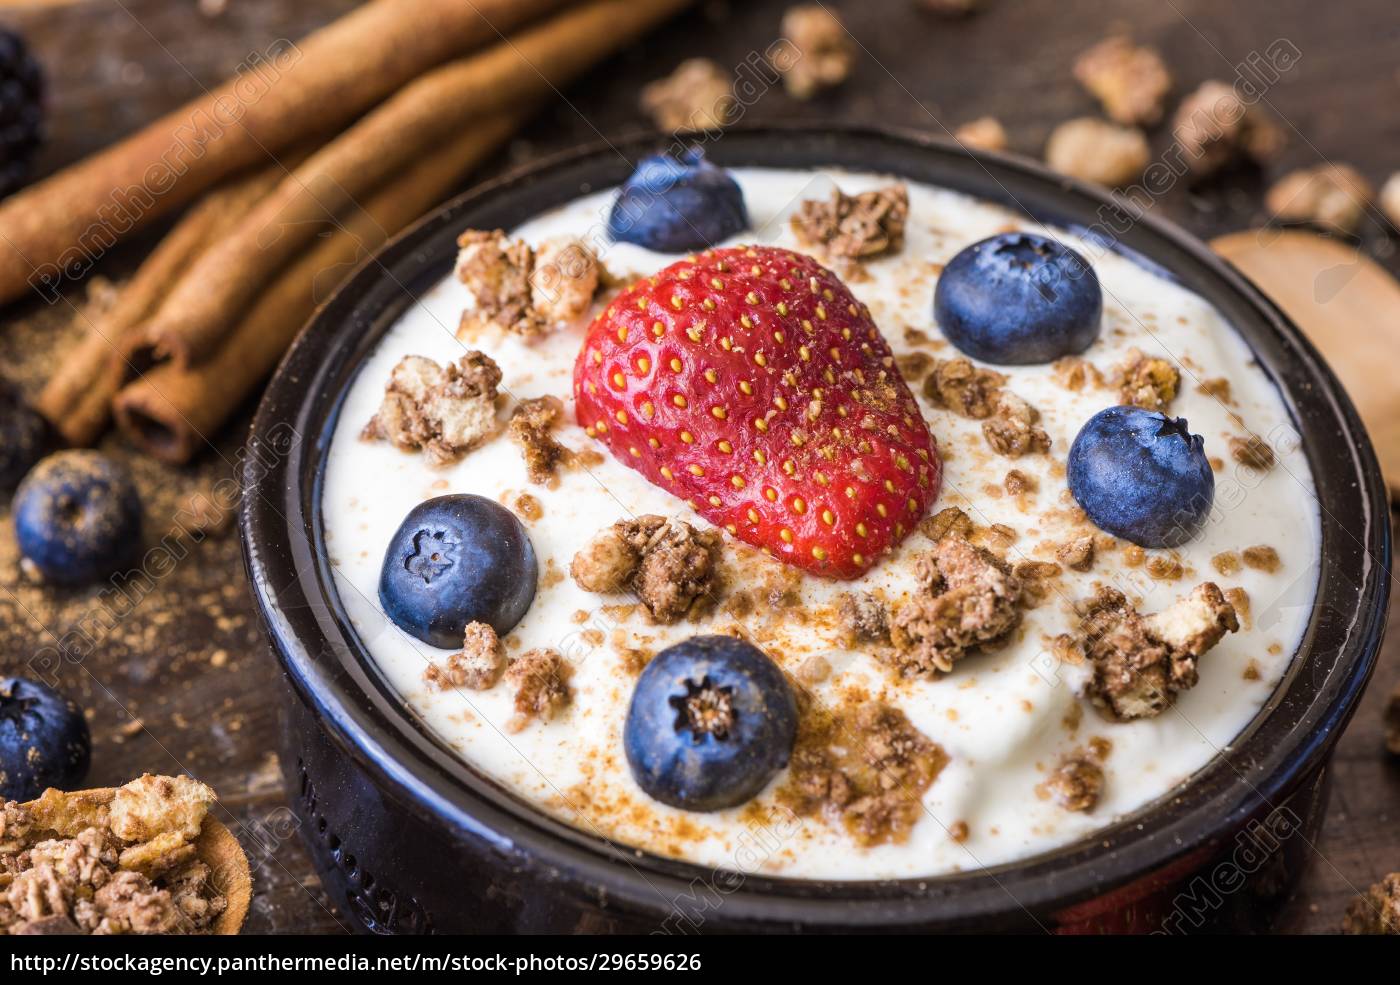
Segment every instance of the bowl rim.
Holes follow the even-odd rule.
[[[1353,711],[1374,667],[1387,610],[1390,557],[1389,513],[1379,467],[1358,414],[1321,356],[1282,312],[1232,266],[1193,236],[1153,214],[1140,215],[1114,193],[1056,174],[1026,158],[966,149],[952,140],[882,127],[793,124],[733,127],[705,148],[719,165],[825,167],[889,173],[1021,207],[1021,190],[1034,218],[1087,231],[1080,217],[1132,218],[1113,245],[1182,280],[1220,308],[1272,377],[1298,429],[1322,504],[1322,547],[1312,617],[1284,680],[1244,731],[1189,780],[1158,800],[1070,845],[1016,862],[938,877],[856,881],[787,879],[718,870],[622,848],[549,817],[470,768],[418,725],[368,665],[334,589],[319,530],[320,470],[348,381],[401,308],[451,269],[454,235],[468,224],[508,228],[569,198],[536,204],[538,194],[580,194],[620,182],[637,158],[675,140],[650,131],[601,141],[548,157],[485,182],[430,213],[365,260],[317,310],[281,363],[258,408],[244,461],[240,528],[255,604],[292,685],[347,755],[398,792],[402,806],[510,857],[514,865],[566,873],[612,906],[664,914],[701,891],[723,893],[724,923],[864,927],[923,924],[966,927],[1017,910],[1034,920],[1195,859],[1282,798],[1323,759]],[[494,213],[518,215],[514,222],[492,220]],[[1360,525],[1349,532],[1338,517]]]

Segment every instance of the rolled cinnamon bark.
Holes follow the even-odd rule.
[[[0,203],[0,303],[16,298],[31,287],[53,297],[69,270],[84,271],[118,240],[183,205],[237,170],[258,164],[311,133],[342,126],[429,69],[574,0],[374,0],[300,42],[249,60],[237,77],[115,145],[68,168]]]
[[[446,197],[465,173],[508,139],[526,115],[520,110],[483,119],[468,132],[431,153],[370,196],[362,208],[353,210],[338,229],[298,260],[264,291],[231,335],[211,358],[188,370],[166,362],[122,388],[112,403],[118,426],[135,445],[158,459],[180,465],[194,456],[274,367],[308,317],[350,271],[383,242]]]
[[[165,236],[119,292],[113,305],[89,322],[84,338],[65,358],[36,400],[34,405],[66,443],[76,446],[90,445],[101,435],[110,421],[112,400],[127,375],[123,353],[130,331],[151,316],[185,270],[222,235],[235,225],[260,199],[267,195],[284,175],[284,167],[295,166],[304,154],[275,167],[266,167],[232,179],[193,206]]]
[[[192,266],[143,332],[154,358],[170,357],[187,367],[206,357],[237,321],[247,302],[313,238],[330,215],[482,115],[507,110],[523,101],[547,95],[689,4],[690,0],[598,0],[569,10],[480,53],[434,70],[401,91],[314,155],[246,218],[244,222]]]

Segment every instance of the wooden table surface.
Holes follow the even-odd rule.
[[[1310,0],[1256,0],[1226,4],[1205,0],[989,0],[987,11],[964,21],[942,21],[908,0],[833,1],[865,51],[854,75],[842,89],[803,105],[774,90],[745,109],[747,121],[872,120],[939,134],[984,113],[1002,119],[1017,150],[1036,154],[1054,123],[1094,108],[1068,75],[1074,55],[1114,26],[1128,26],[1161,49],[1183,88],[1208,78],[1233,79],[1236,65],[1283,38],[1303,54],[1267,96],[1292,138],[1279,170],[1331,160],[1351,162],[1376,183],[1400,166],[1400,8],[1391,0],[1359,0],[1329,7]],[[88,638],[89,656],[56,669],[57,683],[89,707],[94,738],[93,784],[115,784],[143,771],[189,770],[219,789],[254,863],[257,890],[248,932],[337,932],[344,927],[286,821],[273,746],[275,669],[252,616],[235,533],[184,546],[183,559],[132,606],[113,596],[56,592],[25,584],[18,574],[6,503],[0,506],[0,669],[21,672],[98,605],[117,615],[109,628]],[[50,170],[108,143],[221,80],[250,55],[280,38],[297,38],[355,5],[352,0],[202,0],[79,0],[0,6],[0,21],[23,30],[49,68],[51,135],[40,168]],[[1400,637],[1391,636],[1373,686],[1337,749],[1331,809],[1310,869],[1276,922],[1283,932],[1326,932],[1335,928],[1348,898],[1385,872],[1400,868],[1400,768],[1382,753],[1380,716],[1386,690],[1400,677]],[[481,174],[646,124],[636,108],[636,90],[686,57],[702,55],[736,67],[772,42],[785,3],[702,0],[694,11],[574,86]],[[27,386],[38,386],[71,336],[68,325],[82,288],[52,307],[21,304],[0,314],[0,364]],[[146,497],[151,542],[169,528],[180,497],[231,476],[247,421],[246,412],[189,469],[173,470],[136,460],[115,440],[109,447],[132,458]],[[1203,238],[1260,223],[1264,177],[1245,175],[1206,189],[1176,188],[1160,200],[1160,211]],[[1395,273],[1400,270],[1390,234],[1373,218],[1362,231],[1361,246]],[[128,274],[152,239],[147,237],[109,256],[98,273],[116,280]]]

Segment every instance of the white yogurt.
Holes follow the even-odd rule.
[[[842,648],[828,622],[754,615],[745,631],[792,673],[812,654],[823,654],[836,670],[814,693],[832,699],[857,685],[897,706],[950,757],[923,799],[925,814],[906,842],[864,849],[818,818],[759,821],[753,806],[710,814],[690,814],[650,802],[629,776],[620,738],[634,679],[617,644],[657,649],[699,632],[720,632],[733,623],[722,611],[700,625],[654,626],[640,612],[621,622],[604,609],[629,600],[584,593],[566,575],[571,556],[599,529],[627,516],[656,512],[704,524],[686,505],[609,457],[586,470],[563,471],[557,489],[529,485],[518,448],[501,434],[445,470],[358,434],[378,406],[389,370],[406,354],[454,362],[466,348],[483,348],[500,366],[511,398],[557,395],[572,411],[571,372],[587,320],[534,343],[493,335],[464,344],[453,335],[470,295],[451,277],[430,290],[387,334],[349,391],[327,461],[323,502],[327,541],[341,596],[373,659],[412,711],[470,764],[552,815],[610,840],[625,857],[637,848],[701,864],[796,878],[853,879],[930,876],[1014,861],[1070,843],[1172,791],[1227,746],[1262,706],[1289,664],[1312,607],[1321,529],[1312,480],[1278,393],[1212,305],[1117,254],[1102,254],[1061,230],[1048,230],[1092,259],[1105,293],[1103,337],[1083,356],[1107,371],[1132,347],[1173,360],[1182,374],[1182,391],[1172,405],[1217,459],[1217,519],[1177,554],[1188,573],[1177,581],[1154,580],[1143,567],[1127,568],[1122,550],[1103,555],[1087,575],[1068,571],[1048,601],[1029,611],[1010,645],[965,659],[941,681],[900,681],[870,656]],[[471,492],[499,500],[521,490],[538,497],[544,515],[527,525],[543,571],[531,611],[506,641],[512,654],[534,647],[557,647],[573,665],[574,704],[557,720],[508,734],[512,695],[504,683],[488,691],[437,691],[422,683],[427,664],[447,655],[400,632],[383,616],[375,596],[383,551],[406,512],[428,497]],[[1201,660],[1200,683],[1158,719],[1108,723],[1079,696],[1088,668],[1057,664],[1045,644],[1074,625],[1069,602],[1092,595],[1095,583],[1113,582],[1154,612],[1206,579],[1248,592],[1253,617]],[[1003,367],[1011,389],[1040,409],[1053,451],[1013,460],[991,454],[977,423],[919,401],[945,459],[943,493],[933,509],[959,504],[981,525],[1006,524],[1017,532],[1008,560],[1054,560],[1053,546],[1089,529],[1073,519],[1062,466],[1081,423],[1117,398],[1109,389],[1066,390],[1046,366]],[[903,252],[868,264],[869,278],[849,282],[898,355],[912,350],[905,328],[925,331],[942,359],[956,356],[931,321],[931,300],[938,270],[962,247],[1006,228],[1038,228],[998,206],[941,189],[910,184],[910,217]],[[896,180],[875,175],[742,169],[737,171],[756,230],[736,239],[798,248],[785,218],[798,200],[827,197],[833,180],[850,194]],[[1035,792],[1062,755],[1097,736],[1111,740],[1103,798],[1090,814],[1069,813]],[[857,583],[802,579],[803,610],[819,612],[843,591],[885,586],[895,598],[908,583],[912,559],[928,542],[917,533]],[[586,196],[513,231],[532,243],[567,235],[597,241],[613,191]],[[1226,440],[1245,433],[1231,413],[1276,447],[1279,465],[1261,476],[1233,463]],[[1274,574],[1246,568],[1225,577],[1212,568],[1211,557],[1255,545],[1273,546],[1283,562]],[[676,259],[617,243],[602,258],[614,274],[649,274]],[[726,554],[739,588],[781,567],[726,540]],[[1040,491],[1024,503],[995,492],[1012,466],[1039,479]],[[1230,406],[1197,389],[1202,380],[1224,377],[1231,383]],[[557,436],[571,448],[597,447],[571,422]],[[756,801],[769,806],[782,775]]]

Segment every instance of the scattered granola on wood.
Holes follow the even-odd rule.
[[[992,151],[1005,151],[1009,145],[1007,133],[999,120],[990,116],[984,116],[963,124],[956,129],[953,134],[955,140],[968,147]]]
[[[1152,126],[1162,119],[1173,79],[1156,49],[1135,44],[1126,37],[1120,35],[1106,38],[1081,54],[1073,66],[1074,78],[1101,103],[1106,114],[1114,122],[1125,125]]]
[[[1342,924],[1342,933],[1349,935],[1378,935],[1395,936],[1400,935],[1400,871],[1387,875],[1350,903],[1345,913]]]
[[[779,49],[774,59],[774,66],[782,76],[788,93],[800,100],[809,99],[821,90],[837,86],[849,76],[855,62],[856,46],[840,19],[825,6],[814,4],[794,7],[787,10],[782,19]]]
[[[1150,149],[1145,135],[1136,128],[1122,126],[1092,117],[1081,117],[1061,123],[1052,132],[1046,144],[1045,161],[1053,170],[1073,177],[1111,187],[1120,187],[1130,184],[1142,174],[1150,158]]]
[[[1264,165],[1275,158],[1285,143],[1285,131],[1258,105],[1243,101],[1232,85],[1215,80],[1205,82],[1179,104],[1173,123],[1173,136],[1185,157],[1187,167],[1193,175],[1203,179],[1243,159]]]
[[[684,132],[720,129],[729,122],[735,105],[732,78],[715,61],[703,57],[684,60],[669,76],[650,83],[642,88],[640,99],[642,108],[653,120],[659,129],[669,132]]]
[[[1372,185],[1353,168],[1344,164],[1326,164],[1292,172],[1273,185],[1266,194],[1265,205],[1276,218],[1286,221],[1310,223],[1328,229],[1344,233],[1354,232],[1364,217],[1375,195]]]

